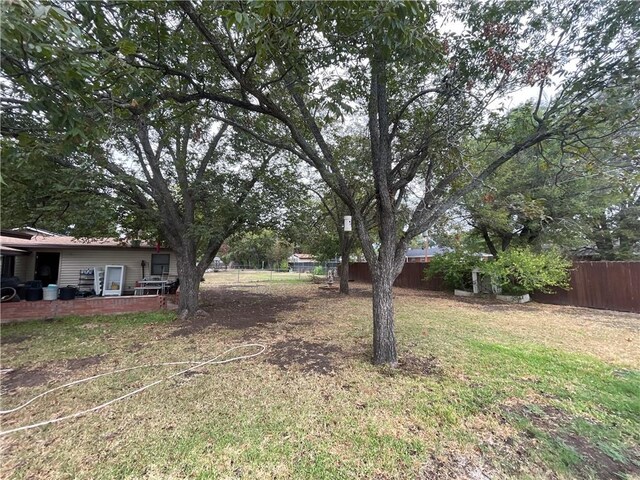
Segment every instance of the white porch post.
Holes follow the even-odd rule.
[[[473,293],[475,294],[479,294],[480,292],[478,277],[478,273],[481,271],[477,268],[472,269],[472,275]]]

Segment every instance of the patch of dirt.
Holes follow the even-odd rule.
[[[270,347],[266,361],[271,364],[279,367],[284,370],[296,366],[306,373],[315,373],[325,375],[336,371],[339,367],[336,363],[336,359],[333,355],[344,355],[342,350],[339,346],[323,343],[311,342],[298,338],[291,338],[277,342]]]
[[[472,480],[486,480],[500,478],[495,471],[485,464],[481,457],[473,457],[456,452],[450,452],[443,455],[431,455],[430,459],[422,466],[418,479],[423,480],[461,480],[465,479]]]
[[[143,349],[144,348],[143,344],[139,343],[140,342],[136,342],[132,344],[127,348],[127,350],[128,352],[133,353],[137,352]]]
[[[10,336],[2,335],[4,336],[0,336],[0,345],[15,344],[20,343],[31,338],[31,336],[27,335],[16,335]]]
[[[85,368],[89,366],[96,365],[102,362],[106,357],[106,355],[96,355],[87,357],[72,359],[66,359],[65,364],[66,368],[70,370],[79,370]]]
[[[373,294],[371,288],[362,288],[354,287],[350,285],[349,293],[349,297],[359,298],[369,298],[369,299],[373,297]]]
[[[624,478],[628,475],[633,476],[640,475],[640,464],[632,460],[627,464],[611,458],[585,438],[569,430],[570,426],[574,419],[567,413],[551,405],[520,405],[513,407],[507,407],[507,412],[523,417],[530,421],[537,429],[541,430],[570,447],[580,455],[584,462],[576,473],[578,478],[590,478],[590,470],[596,473],[597,478]]]
[[[572,418],[569,414],[554,406],[550,405],[525,404],[506,408],[506,411],[523,417],[532,422],[534,426],[545,431],[556,431],[560,426],[571,424]]]
[[[0,382],[3,393],[13,393],[17,388],[34,387],[39,386],[47,383],[52,377],[52,373],[43,368],[36,368],[32,369],[24,368],[19,368],[2,374],[0,377]]]
[[[487,475],[491,471],[495,472],[490,478],[526,478],[550,480],[558,480],[558,475],[543,462],[537,462],[530,453],[539,450],[539,444],[538,440],[520,432],[517,428],[510,424],[504,416],[498,416],[496,425],[494,417],[481,414],[465,421],[465,429],[473,436],[479,440],[478,450],[474,450],[471,455],[473,460],[476,456],[475,452],[482,452],[482,460],[477,460],[476,464],[482,467],[482,471]]]
[[[398,369],[402,372],[410,375],[427,376],[437,375],[442,373],[442,368],[438,360],[435,356],[420,357],[412,355],[405,355],[398,360]]]
[[[574,434],[568,434],[561,437],[564,442],[580,454],[588,466],[596,472],[598,478],[628,478],[627,474],[636,479],[640,472],[640,468],[632,464],[627,464],[614,460],[592,444],[582,437]]]
[[[383,375],[391,377],[398,375],[419,376],[436,376],[442,374],[442,367],[435,356],[420,357],[412,354],[408,354],[399,358],[397,367],[382,366],[381,372]]]
[[[245,329],[276,322],[280,313],[294,310],[307,301],[305,297],[281,296],[236,290],[228,288],[218,288],[201,291],[201,307],[208,315],[198,316],[194,319],[185,321],[179,328],[170,334],[171,337],[192,335],[212,325],[217,325],[231,329]]]
[[[99,364],[105,360],[106,355],[96,355],[87,357],[54,361],[44,366],[31,368],[22,367],[2,373],[0,380],[2,391],[6,393],[12,393],[18,388],[27,388],[36,387],[47,383],[61,375],[60,368],[70,371],[74,371],[82,370],[90,366]]]
[[[193,379],[204,375],[208,375],[210,373],[205,371],[191,370],[180,375],[172,379],[172,382],[177,385],[185,384],[189,382]]]

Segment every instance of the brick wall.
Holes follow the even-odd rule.
[[[153,311],[166,309],[166,299],[162,296],[152,295],[144,296],[110,297],[80,298],[66,301],[59,300],[49,301],[25,301],[4,303],[0,304],[0,323],[4,324],[28,320],[41,320],[67,316],[90,316]]]

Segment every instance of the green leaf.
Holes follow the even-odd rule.
[[[123,39],[118,43],[118,47],[120,52],[125,55],[131,55],[136,53],[137,51],[137,47],[135,43],[128,39]]]
[[[48,13],[51,7],[50,6],[36,5],[34,9],[34,16],[36,19],[40,19],[47,16]]]

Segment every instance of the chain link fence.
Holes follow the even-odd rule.
[[[293,267],[288,269],[274,268],[270,268],[258,269],[252,266],[235,265],[208,269],[205,275],[205,283],[212,285],[247,284],[254,283],[294,283],[311,282],[326,279],[330,272],[337,279],[337,262],[328,262],[309,265]]]

